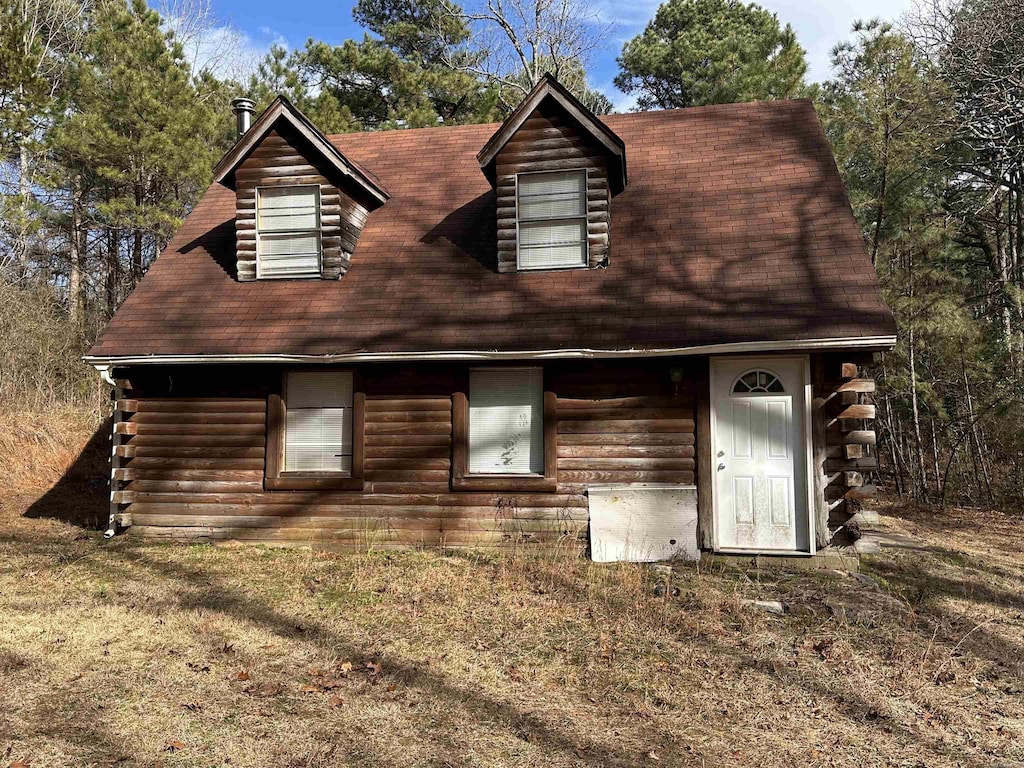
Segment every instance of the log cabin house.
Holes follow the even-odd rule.
[[[660,558],[677,551],[809,555],[831,543],[858,499],[872,492],[865,478],[874,467],[873,382],[861,375],[875,352],[893,346],[895,331],[825,136],[809,100],[750,103],[597,117],[548,76],[501,125],[477,125],[326,136],[283,97],[253,121],[251,102],[236,100],[240,137],[216,168],[212,185],[85,358],[115,385],[110,524],[137,534],[195,540],[230,539],[345,547],[586,544],[592,511],[636,491],[632,512]],[[672,489],[669,508],[648,492]]]

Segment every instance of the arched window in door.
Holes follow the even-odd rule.
[[[776,375],[767,370],[759,369],[747,372],[740,376],[734,384],[732,391],[733,395],[756,394],[777,394],[785,392],[783,384]]]

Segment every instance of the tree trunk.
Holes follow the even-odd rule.
[[[921,430],[917,386],[915,338],[914,328],[911,324],[908,334],[908,344],[909,354],[908,363],[910,378],[910,392],[916,456],[918,473],[918,490],[920,498],[927,499],[926,471]],[[911,252],[908,265],[910,298],[914,297],[914,261],[913,256]]]
[[[962,373],[965,390],[965,395],[968,412],[968,423],[974,448],[980,465],[980,478],[983,482],[989,501],[994,498],[987,466],[985,462],[985,456],[974,411],[972,393],[969,378],[967,372],[964,352],[961,344],[961,357]]]
[[[70,318],[76,326],[82,321],[82,295],[84,254],[83,249],[84,244],[81,229],[81,177],[76,175],[72,182],[71,216],[69,238],[69,265],[68,288],[68,302]]]
[[[143,271],[143,234],[137,220],[133,229],[132,264],[132,287],[138,284],[141,279]],[[135,188],[136,218],[141,210],[142,200],[142,184],[137,182]]]
[[[929,425],[931,437],[932,462],[935,481],[935,490],[937,495],[942,495],[942,482],[939,465],[939,453],[937,437],[937,428],[936,421],[933,414],[929,412]]]
[[[909,342],[910,346],[909,359],[910,384],[909,391],[911,399],[916,459],[917,461],[918,479],[917,484],[919,497],[923,499],[927,498],[926,473],[921,430],[918,398],[916,388],[917,382],[915,354],[914,348],[915,338],[913,328],[909,332]]]
[[[29,177],[29,155],[27,145],[27,139],[22,139],[19,143],[19,178],[18,182],[19,196],[19,210],[18,235],[15,247],[17,262],[17,279],[24,280],[29,273],[29,199],[31,192],[31,187]]]
[[[112,316],[117,307],[117,291],[120,274],[119,233],[115,230],[109,228],[107,237],[108,245],[106,279],[106,309],[108,318]]]

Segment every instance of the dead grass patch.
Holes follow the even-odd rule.
[[[654,597],[658,576],[644,566],[595,564],[566,555],[542,558],[525,552],[419,551],[339,555],[280,549],[166,545],[121,538],[108,542],[78,526],[24,517],[25,503],[8,498],[0,507],[0,765],[22,760],[33,766],[638,766],[865,766],[1007,765],[1024,760],[1023,556],[1017,545],[989,541],[991,528],[1021,540],[1021,520],[987,512],[974,525],[969,511],[944,514],[889,508],[889,522],[934,544],[933,553],[885,553],[866,562],[874,582],[836,573],[679,568],[672,578],[678,597]],[[781,600],[790,610],[781,617],[746,608],[746,599]]]

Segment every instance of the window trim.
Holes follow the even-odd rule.
[[[556,394],[546,388],[546,373],[542,367],[543,423],[542,431],[544,466],[543,474],[523,474],[519,473],[503,474],[475,474],[469,472],[469,385],[471,368],[465,368],[458,389],[452,396],[452,465],[451,491],[552,492],[557,491],[557,424],[556,417],[557,399]],[[492,370],[503,366],[477,366],[478,370]],[[504,367],[523,369],[538,366],[506,366]]]
[[[578,168],[541,171],[522,172],[515,174],[516,256],[516,271],[548,271],[580,269],[588,269],[590,262],[589,237],[589,215],[587,198],[589,181],[589,168]],[[581,221],[584,225],[584,248],[582,261],[578,264],[557,266],[545,266],[523,267],[521,259],[521,223],[529,224],[539,222],[556,222],[558,221]],[[520,177],[559,174],[582,173],[584,178],[583,191],[583,215],[547,218],[521,219],[519,205]]]
[[[255,218],[256,280],[303,279],[321,279],[323,274],[323,242],[322,219],[322,185],[318,183],[306,184],[272,184],[256,185],[255,190]],[[315,189],[316,219],[315,229],[285,230],[263,233],[269,235],[297,235],[315,233],[317,240],[317,276],[310,275],[292,276],[288,275],[266,276],[261,274],[261,242],[260,215],[262,192],[266,190],[297,189],[310,188]]]
[[[285,471],[284,467],[287,374],[297,372],[326,372],[324,367],[314,368],[304,367],[287,369],[281,371],[275,391],[269,393],[267,401],[267,430],[265,456],[265,490],[353,490],[362,491],[364,487],[365,397],[361,375],[358,369],[348,368],[331,369],[332,372],[350,372],[353,378],[352,465],[351,473],[331,472]]]

